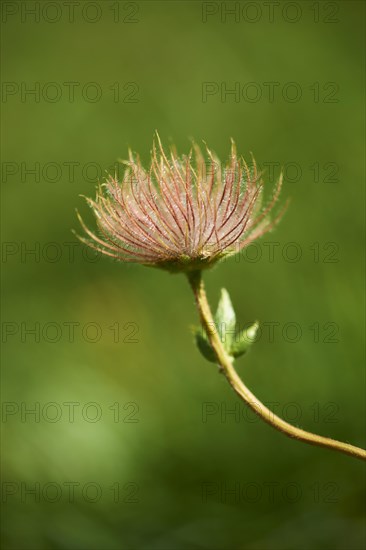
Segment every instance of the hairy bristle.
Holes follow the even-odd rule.
[[[226,255],[235,253],[271,229],[279,221],[284,209],[272,221],[269,216],[278,199],[282,183],[280,176],[271,201],[263,207],[263,184],[254,159],[251,167],[237,154],[235,144],[232,140],[230,157],[226,165],[222,166],[216,156],[206,146],[204,154],[198,144],[193,144],[192,151],[186,156],[179,157],[173,147],[167,155],[157,134],[153,144],[150,169],[146,171],[141,164],[139,157],[130,151],[122,182],[117,181],[116,177],[109,176],[106,182],[97,189],[96,200],[86,199],[96,217],[99,235],[89,230],[79,216],[83,228],[88,238],[80,237],[82,241],[98,251],[123,261],[155,265],[171,262],[204,260],[212,262]]]

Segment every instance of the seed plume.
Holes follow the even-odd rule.
[[[238,253],[241,249],[271,230],[281,217],[285,207],[271,219],[270,215],[278,199],[282,184],[282,175],[278,180],[270,200],[263,205],[263,180],[253,157],[250,168],[242,157],[238,157],[235,144],[232,140],[230,158],[224,166],[206,145],[204,151],[195,143],[188,155],[179,156],[173,147],[167,154],[157,134],[153,144],[149,169],[145,170],[138,156],[130,151],[122,181],[118,181],[116,176],[109,176],[105,183],[98,186],[95,200],[86,198],[95,215],[99,232],[92,232],[78,215],[85,234],[78,239],[99,252],[125,262],[133,262],[175,271],[188,271],[208,267],[226,256]]]

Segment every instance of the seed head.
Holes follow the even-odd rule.
[[[79,215],[80,222],[87,236],[78,236],[80,240],[101,253],[126,262],[133,262],[174,271],[200,270],[209,267],[222,258],[238,253],[241,249],[273,228],[282,216],[287,205],[271,220],[270,214],[280,194],[282,179],[282,174],[275,187],[271,200],[263,206],[263,183],[254,159],[250,168],[242,157],[238,157],[235,145],[232,141],[230,158],[224,167],[218,159],[206,146],[204,152],[194,143],[188,156],[178,156],[173,147],[168,155],[163,149],[160,139],[157,134],[152,151],[150,168],[144,169],[138,156],[129,151],[129,160],[124,162],[126,167],[122,181],[118,182],[116,177],[109,176],[104,184],[99,185],[95,200],[86,198],[95,215],[99,231],[95,233],[88,229]]]

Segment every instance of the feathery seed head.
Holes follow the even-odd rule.
[[[269,216],[279,196],[282,183],[282,174],[278,181],[271,200],[263,206],[263,184],[254,159],[251,167],[237,154],[235,144],[232,140],[231,152],[228,162],[223,167],[218,158],[206,147],[205,156],[195,143],[187,156],[178,156],[173,148],[167,155],[156,133],[149,170],[144,169],[138,156],[129,151],[129,157],[122,181],[118,182],[116,177],[109,176],[106,182],[98,187],[95,200],[86,199],[95,214],[99,233],[94,233],[88,229],[79,215],[79,219],[87,237],[78,236],[81,241],[104,254],[122,261],[140,263],[148,266],[164,268],[172,272],[199,270],[210,267],[221,259],[234,254],[273,228],[282,216],[287,205],[271,220]]]

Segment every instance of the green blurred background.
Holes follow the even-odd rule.
[[[92,223],[92,217],[79,194],[94,195],[95,179],[127,153],[129,145],[147,162],[156,127],[165,143],[174,142],[182,153],[188,150],[191,138],[204,139],[221,158],[228,156],[230,136],[246,158],[252,150],[261,166],[276,162],[274,174],[285,168],[284,196],[292,197],[291,207],[279,227],[239,259],[227,261],[206,275],[209,297],[215,306],[222,285],[229,290],[241,325],[258,318],[264,324],[261,338],[237,367],[251,389],[282,416],[306,429],[364,446],[365,410],[363,287],[364,115],[363,2],[281,2],[271,19],[267,3],[226,2],[237,14],[225,14],[225,4],[171,1],[109,2],[77,2],[72,17],[64,3],[38,3],[39,20],[27,12],[35,2],[3,2],[2,182],[3,186],[3,534],[4,548],[13,550],[218,549],[282,550],[289,549],[362,549],[365,543],[364,506],[364,464],[354,459],[293,441],[252,418],[214,366],[204,361],[194,346],[190,326],[198,320],[185,278],[138,266],[128,266],[88,254],[69,231],[77,226],[75,207]],[[220,94],[237,85],[241,96]],[[36,95],[25,94],[25,89],[36,86]],[[268,81],[274,83],[274,96],[270,98]],[[213,95],[203,96],[208,81]],[[268,328],[276,322],[273,339]]]

